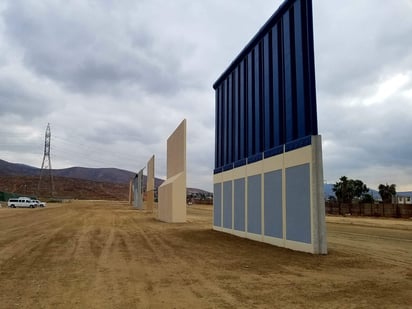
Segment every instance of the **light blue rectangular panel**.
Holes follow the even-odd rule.
[[[286,169],[286,239],[289,240],[311,244],[311,224],[310,201],[310,164],[305,164],[292,167]]]
[[[215,183],[214,186],[214,197],[213,204],[214,202],[213,221],[213,225],[216,226],[221,226],[221,222],[222,198],[222,187],[221,183]]]
[[[240,231],[245,231],[245,178],[240,178],[242,179],[238,179],[234,180],[234,229]]]
[[[228,181],[223,183],[223,227],[225,228],[232,229],[232,181]]]
[[[264,174],[264,234],[268,236],[279,238],[283,238],[283,215],[282,206],[282,171],[280,170],[269,172]]]
[[[261,234],[261,198],[262,200],[261,193],[261,175],[256,175],[250,176],[248,178],[247,193],[248,191],[247,204],[247,212],[248,216],[247,223],[247,231],[251,233]]]

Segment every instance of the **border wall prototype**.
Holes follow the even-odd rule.
[[[143,185],[142,187],[143,179],[143,169],[141,169],[135,176],[133,179],[133,206],[138,209],[142,210],[144,205],[143,200]]]
[[[168,139],[167,142],[167,178],[158,189],[158,219],[165,222],[178,223],[186,222],[186,119],[184,119]]]
[[[155,180],[155,172],[154,174],[155,166],[155,156],[153,155],[149,161],[147,163],[147,182],[146,186],[147,200],[147,207],[146,207],[148,211],[153,211],[154,205],[154,200]]]
[[[295,250],[319,254],[327,254],[325,219],[325,208],[323,196],[323,171],[321,138],[318,134],[317,119],[313,35],[312,0],[287,0],[278,9],[214,84],[216,99],[216,120],[214,186],[214,204],[213,229]]]

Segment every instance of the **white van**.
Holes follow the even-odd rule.
[[[17,198],[10,198],[8,201],[8,207],[14,208],[19,207],[31,208],[35,208],[36,206],[35,202],[30,198],[26,197],[21,197]]]

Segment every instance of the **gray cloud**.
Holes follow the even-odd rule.
[[[50,103],[47,98],[39,93],[37,93],[30,89],[25,88],[25,86],[15,81],[6,78],[0,75],[0,108],[2,115],[15,115],[25,121],[32,121],[42,117],[47,114]]]
[[[315,27],[317,74],[318,87],[332,95],[342,96],[348,94],[365,95],[364,91],[369,91],[371,86],[382,76],[401,70],[412,67],[412,48],[409,37],[412,32],[412,21],[406,12],[410,11],[410,4],[406,1],[397,1],[388,6],[386,1],[350,1],[340,2],[322,0],[315,4]]]
[[[44,2],[40,4],[36,1],[10,1],[4,15],[4,19],[7,33],[12,40],[24,53],[24,64],[36,73],[56,81],[67,87],[69,91],[77,91],[83,93],[115,92],[117,94],[124,88],[134,86],[147,93],[154,93],[164,95],[174,94],[186,86],[192,84],[191,80],[181,72],[181,60],[173,51],[174,46],[157,41],[157,37],[146,27],[139,25],[132,29],[121,26],[129,22],[126,15],[126,20],[121,20],[122,16],[117,16],[97,3],[87,5],[71,6],[52,1]]]

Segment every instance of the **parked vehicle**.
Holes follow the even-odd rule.
[[[8,207],[14,208],[19,207],[30,208],[34,208],[37,206],[35,202],[30,198],[26,197],[21,197],[17,198],[10,198],[8,201]]]
[[[37,208],[38,207],[45,207],[46,205],[46,203],[44,202],[42,202],[38,200],[33,200],[35,203]]]

